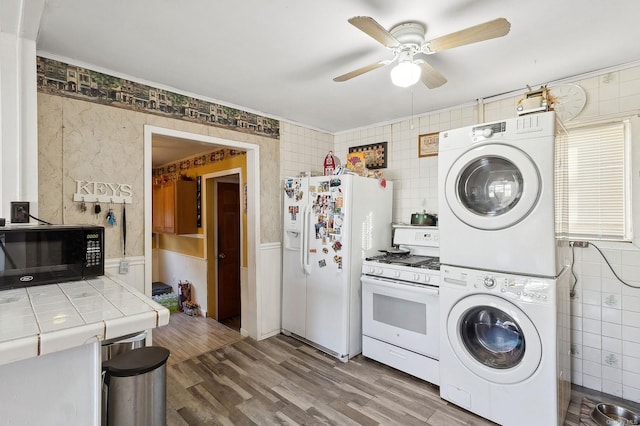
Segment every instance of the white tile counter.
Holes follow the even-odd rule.
[[[93,279],[0,291],[0,365],[35,357],[154,328],[168,324],[169,320],[169,311],[135,289],[112,276],[104,276]]]
[[[168,324],[170,311],[113,276],[103,276],[95,279],[0,291],[0,394],[0,425],[9,418],[9,424],[53,424],[99,426],[101,422],[101,341],[140,332]]]

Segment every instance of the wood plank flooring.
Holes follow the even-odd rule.
[[[198,317],[192,317],[180,312],[171,314],[169,325],[154,329],[152,333],[152,341],[154,346],[162,346],[170,350],[171,354],[167,365],[175,364],[204,353],[234,343],[244,338],[240,333],[225,326],[210,318]]]
[[[281,335],[260,341],[242,337],[236,332],[210,319],[187,317],[183,314],[172,314],[169,326],[154,330],[154,345],[166,346],[172,353],[167,370],[167,425],[276,425],[419,425],[442,426],[467,425],[481,426],[495,424],[440,399],[438,387],[359,355],[344,364],[331,357],[294,339]],[[635,410],[637,405],[579,387],[574,386],[570,408],[564,426],[579,426],[580,408],[583,396],[589,396],[593,400],[620,403]],[[212,345],[211,349],[203,349],[208,345]]]

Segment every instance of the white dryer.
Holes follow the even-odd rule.
[[[554,218],[554,163],[555,113],[548,112],[446,131],[440,133],[438,158],[439,212],[439,225],[441,237],[440,258],[442,264],[520,274],[556,277],[567,262],[555,247],[559,241],[556,237]]]
[[[562,425],[570,398],[570,354],[569,269],[565,269],[557,279],[498,273],[442,265],[440,291],[440,396],[459,406],[505,426],[519,426]]]

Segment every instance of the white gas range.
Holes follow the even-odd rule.
[[[362,287],[363,355],[432,383],[439,384],[439,304],[438,299],[440,278],[439,263],[439,235],[437,227],[408,225],[394,225],[393,248],[385,251],[381,255],[368,258],[363,262],[361,279]]]

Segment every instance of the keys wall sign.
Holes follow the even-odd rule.
[[[114,183],[80,180],[76,180],[76,191],[74,194],[74,201],[79,202],[121,203],[132,204],[132,185],[125,183]]]

